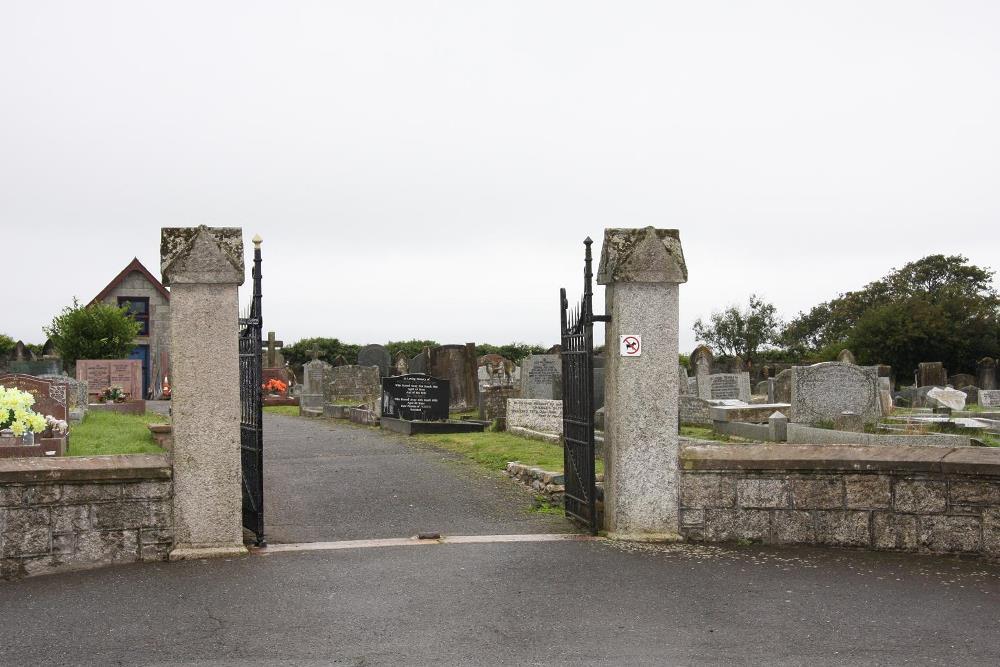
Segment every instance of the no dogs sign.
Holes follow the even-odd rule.
[[[641,350],[642,348],[640,335],[620,335],[620,355],[623,357],[637,357],[641,355]]]

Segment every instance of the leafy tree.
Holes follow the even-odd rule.
[[[532,354],[541,354],[547,351],[547,347],[516,342],[498,346],[487,343],[476,345],[476,357],[488,354],[497,354],[517,364],[526,357]]]
[[[775,307],[755,294],[749,297],[747,306],[741,309],[738,305],[732,305],[721,311],[713,312],[707,324],[700,317],[695,323],[693,329],[698,340],[714,348],[720,355],[740,357],[746,361],[754,361],[758,356],[762,349],[775,341],[781,323],[777,316]]]
[[[1000,354],[1000,298],[992,285],[993,271],[972,265],[962,256],[930,255],[897,269],[857,291],[845,293],[830,301],[822,303],[792,320],[782,333],[781,342],[788,350],[801,355],[833,358],[840,349],[848,346],[861,364],[888,363],[901,378],[909,375],[920,361],[942,361],[951,372],[973,371],[976,359]]]
[[[287,363],[295,368],[297,373],[301,370],[301,366],[312,358],[312,350],[316,347],[319,351],[318,358],[332,364],[337,356],[343,356],[349,365],[357,362],[357,355],[360,349],[360,345],[344,343],[337,338],[313,337],[299,340],[295,344],[281,348]]]
[[[404,341],[390,341],[384,346],[389,350],[390,354],[394,359],[398,352],[402,351],[408,359],[411,359],[422,351],[425,347],[429,347],[433,348],[439,345],[436,341],[428,340],[414,340]]]
[[[12,354],[16,345],[16,341],[10,337],[4,334],[0,334],[0,357],[4,357]]]
[[[74,298],[72,306],[68,306],[53,319],[49,327],[42,327],[67,366],[72,366],[79,359],[114,359],[127,357],[134,347],[136,337],[141,326],[128,312],[127,307],[118,307],[103,303],[97,303],[84,307]]]

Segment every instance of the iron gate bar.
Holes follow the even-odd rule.
[[[593,535],[599,530],[596,502],[593,384],[593,323],[611,321],[608,315],[595,316],[593,312],[592,263],[592,240],[588,237],[585,241],[584,291],[579,305],[570,310],[565,288],[560,289],[562,384],[565,495],[565,510],[568,516],[584,524]]]
[[[256,546],[266,546],[264,531],[263,496],[262,363],[261,263],[260,237],[254,237],[253,294],[247,317],[239,319],[239,349],[241,414],[242,519],[243,526],[254,534]]]

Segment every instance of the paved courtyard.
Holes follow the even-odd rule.
[[[555,541],[522,543],[439,544],[270,553],[226,560],[134,565],[0,583],[0,663],[5,664],[549,664],[998,664],[1000,660],[1000,567],[982,561],[834,550]],[[553,533],[572,529],[562,518],[526,512],[531,499],[502,479],[486,475],[448,455],[367,429],[269,415],[266,421],[268,514],[272,543],[409,536],[426,529],[450,535]]]

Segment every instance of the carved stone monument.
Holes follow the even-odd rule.
[[[796,423],[814,424],[824,422],[835,422],[845,411],[859,415],[866,424],[875,422],[880,414],[879,384],[876,369],[837,362],[826,362],[810,366],[792,368],[791,401],[791,422]]]

